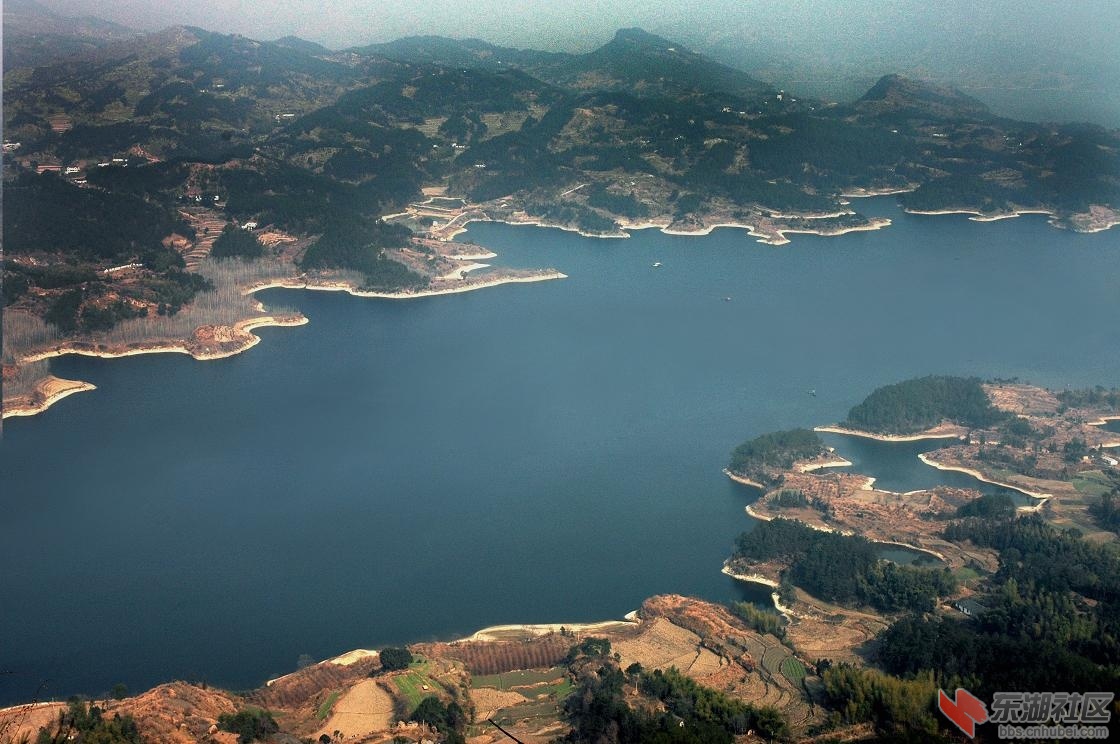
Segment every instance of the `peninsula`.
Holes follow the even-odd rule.
[[[734,480],[758,487],[763,493],[746,511],[761,523],[741,536],[723,571],[736,578],[772,588],[774,605],[784,618],[783,631],[795,649],[853,665],[847,680],[856,687],[892,687],[929,699],[934,690],[920,690],[922,674],[973,674],[978,689],[1036,685],[1032,670],[984,650],[990,646],[1047,656],[1047,668],[1063,669],[1063,682],[1115,686],[1118,672],[1103,649],[1078,645],[1068,634],[1109,627],[1117,618],[1115,577],[1120,471],[1112,451],[1120,445],[1120,436],[1099,428],[1120,412],[1120,391],[1103,389],[1055,392],[1012,381],[984,383],[977,379],[940,376],[915,379],[877,389],[852,410],[843,425],[820,430],[893,441],[948,440],[945,446],[920,456],[929,466],[960,471],[1017,492],[1034,503],[1017,505],[1005,491],[985,495],[974,489],[945,487],[899,493],[874,488],[874,478],[845,470],[821,471],[821,466],[845,466],[814,433],[800,430],[763,435],[735,448],[726,474]],[[899,722],[883,710],[844,716],[846,721],[869,720],[884,734]],[[908,549],[913,565],[881,560],[880,550],[891,547]],[[1094,566],[1084,578],[1065,574],[1072,561]],[[1023,635],[1022,617],[1035,617],[1034,630]],[[904,728],[933,724],[912,716]],[[879,670],[854,671],[872,660]],[[1051,609],[1060,597],[1064,610]]]

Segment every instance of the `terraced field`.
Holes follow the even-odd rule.
[[[615,647],[623,657],[623,666],[628,663],[624,650],[643,649],[652,661],[658,658],[652,651],[660,651],[662,658],[674,653],[677,661],[687,660],[686,644],[691,643],[696,660],[689,665],[677,664],[678,668],[702,684],[753,704],[774,706],[785,714],[796,731],[823,721],[823,712],[813,704],[806,692],[805,681],[808,669],[776,636],[755,632],[723,607],[671,595],[647,600],[641,611],[644,621],[637,639],[616,643]],[[713,666],[707,662],[712,657],[719,663]]]
[[[392,723],[394,715],[393,698],[373,679],[366,679],[353,686],[332,705],[329,716],[312,738],[317,740],[322,734],[333,735],[336,731],[346,738],[360,737],[374,732],[387,730]]]
[[[517,692],[527,699],[533,700],[544,694],[552,694],[562,692],[570,692],[571,686],[566,667],[554,667],[544,670],[519,670],[502,674],[473,676],[471,688],[493,688],[497,690]]]
[[[780,672],[792,683],[796,685],[802,684],[806,676],[806,668],[799,660],[794,657],[788,657],[780,665]]]
[[[196,230],[196,239],[182,255],[186,263],[186,268],[190,271],[196,271],[202,260],[210,255],[213,244],[221,233],[227,223],[218,213],[206,208],[188,208],[180,211],[180,215]]]
[[[613,648],[622,658],[621,663],[623,667],[635,662],[640,663],[645,669],[664,669],[674,667],[691,676],[712,674],[717,671],[723,663],[719,656],[702,646],[700,637],[691,631],[676,625],[665,618],[654,618],[637,637],[616,643]]]

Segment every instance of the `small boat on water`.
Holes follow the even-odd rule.
[[[808,391],[808,395],[812,397],[816,397],[816,393],[817,394],[815,389],[811,389]]]
[[[652,268],[660,268],[663,264],[659,261],[657,261],[652,264]]]

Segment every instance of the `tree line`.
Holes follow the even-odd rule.
[[[1009,415],[993,407],[982,386],[980,379],[948,376],[927,376],[880,387],[874,391],[862,402],[851,409],[843,425],[850,428],[888,434],[910,434],[930,428],[946,420],[965,426],[977,428],[990,427],[1006,419]]]
[[[957,588],[956,581],[947,568],[933,569],[904,566],[880,559],[877,547],[864,537],[815,530],[797,521],[777,518],[757,524],[753,530],[741,534],[737,540],[736,557],[755,562],[781,560],[789,565],[782,577],[825,601],[869,605],[885,612],[908,610],[927,612],[934,610],[938,598],[952,594]]]

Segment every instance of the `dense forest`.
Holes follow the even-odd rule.
[[[984,494],[979,497],[960,506],[955,513],[955,517],[960,518],[977,517],[986,519],[1009,518],[1016,514],[1016,506],[1011,496],[1003,491],[991,494]]]
[[[251,230],[241,229],[229,223],[223,230],[212,246],[211,255],[216,258],[229,258],[234,257],[246,260],[262,257],[264,248]]]
[[[1100,526],[1114,532],[1120,532],[1120,486],[1107,493],[1101,495],[1099,503],[1089,506],[1089,512]]]
[[[881,387],[873,392],[861,403],[851,409],[843,425],[850,428],[885,434],[910,434],[922,431],[947,420],[964,426],[981,428],[995,425],[1008,416],[992,406],[979,379],[947,376],[927,376]]]
[[[781,561],[789,565],[783,577],[815,596],[825,600],[849,605],[864,604],[886,612],[906,610],[929,612],[933,610],[939,597],[947,596],[956,590],[956,582],[948,569],[931,569],[902,566],[880,559],[875,544],[863,537],[815,530],[800,522],[779,518],[757,524],[754,529],[738,536],[735,557],[754,562]]]
[[[465,744],[464,730],[468,721],[468,716],[458,702],[454,701],[446,703],[437,696],[429,695],[423,699],[409,716],[409,720],[425,724],[433,728],[441,734],[440,741],[444,744]]]
[[[973,515],[953,522],[945,529],[945,538],[997,549],[1001,568],[987,583],[972,618],[921,611],[907,613],[879,635],[875,660],[884,671],[820,662],[832,724],[871,722],[885,741],[945,741],[934,706],[936,689],[965,688],[982,699],[991,699],[994,692],[1012,690],[1115,690],[1120,684],[1120,557],[1112,546],[1089,543],[1075,530],[1061,530],[1045,523],[1037,514],[1020,517],[1007,514],[1005,500],[987,496],[989,505],[970,510]]]
[[[893,744],[909,742],[925,744],[954,741],[938,729],[942,720],[935,712],[936,691],[939,686],[931,674],[916,675],[908,679],[900,679],[873,669],[841,664],[823,664],[822,675],[826,700],[834,712],[829,717],[829,725],[872,723],[880,737],[876,741]]]
[[[52,174],[34,175],[22,172],[14,181],[4,184],[3,227],[5,252],[14,255],[60,252],[75,261],[95,261],[104,260],[124,262],[131,259],[156,260],[159,255],[170,254],[175,261],[179,257],[161,244],[163,238],[180,228],[182,220],[172,211],[125,192],[82,189]]]
[[[731,472],[741,474],[764,483],[773,482],[777,476],[773,471],[788,469],[797,461],[816,457],[826,452],[823,442],[815,432],[803,428],[769,433],[758,436],[739,445],[733,450],[728,467]]]
[[[246,707],[234,713],[223,713],[219,715],[217,725],[220,730],[237,734],[238,744],[250,744],[255,741],[267,741],[279,731],[279,725],[271,713],[263,709],[252,707]]]
[[[982,601],[987,609],[972,622],[919,614],[896,622],[880,639],[879,661],[889,672],[909,677],[933,671],[948,686],[963,683],[981,697],[997,690],[1111,690],[1120,685],[1120,556],[1112,546],[1089,543],[1075,530],[1060,530],[1045,523],[1037,514],[1014,518],[968,519],[953,523],[945,530],[946,539],[965,540],[999,551],[1000,567]]]
[[[421,287],[426,283],[425,279],[402,264],[385,256],[385,249],[405,246],[410,232],[404,227],[383,222],[355,219],[328,227],[321,237],[307,249],[301,263],[303,268],[356,270],[364,275],[363,289],[376,290],[390,290]]]

